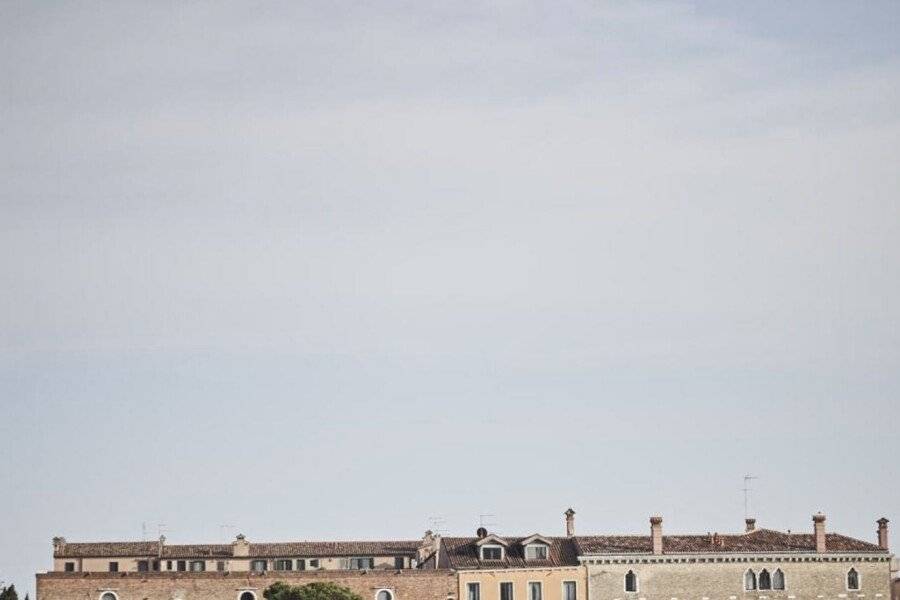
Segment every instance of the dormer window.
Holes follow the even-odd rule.
[[[499,545],[485,545],[481,547],[481,560],[503,560],[503,547]]]
[[[487,535],[485,530],[483,537],[481,528],[479,531],[480,537],[475,543],[478,553],[479,559],[483,561],[497,561],[504,560],[506,555],[506,549],[508,542],[496,535]]]
[[[549,555],[549,549],[547,545],[543,544],[530,544],[525,547],[525,556],[526,560],[547,560]]]

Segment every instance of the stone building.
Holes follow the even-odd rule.
[[[37,600],[262,600],[263,590],[276,581],[298,584],[328,580],[348,587],[367,600],[890,600],[892,589],[892,556],[888,549],[888,520],[879,519],[876,544],[826,531],[825,515],[814,515],[812,533],[793,533],[757,528],[755,520],[748,518],[744,531],[738,534],[664,535],[662,517],[651,517],[649,535],[575,535],[575,511],[565,512],[565,536],[510,536],[479,530],[474,537],[444,537],[428,532],[422,540],[323,542],[251,543],[242,535],[230,544],[167,544],[165,538],[151,542],[68,543],[64,538],[54,538],[52,571],[37,574]]]

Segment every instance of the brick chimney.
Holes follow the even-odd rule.
[[[662,516],[650,516],[652,546],[654,555],[659,555],[663,554]]]
[[[565,517],[566,533],[567,537],[574,537],[575,533],[575,511],[570,507],[564,513]]]
[[[814,525],[814,534],[816,550],[817,553],[822,553],[826,552],[826,544],[825,523],[826,519],[825,515],[820,512],[812,516],[812,518]]]
[[[755,531],[756,527],[756,518],[745,518],[745,532],[748,533]]]
[[[888,538],[888,527],[889,519],[882,517],[877,521],[878,527],[877,533],[878,535],[878,544],[880,548],[886,551],[889,549]]]
[[[232,557],[245,557],[249,556],[250,550],[250,543],[246,539],[245,534],[238,534],[234,542],[232,542]]]

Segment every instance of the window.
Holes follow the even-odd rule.
[[[389,590],[384,589],[379,591],[378,591],[375,597],[375,600],[393,600],[393,593]]]
[[[258,572],[265,572],[267,569],[267,560],[252,560],[251,563],[251,571]]]
[[[395,557],[394,560],[394,567],[397,569],[403,569],[405,565],[404,557]]]
[[[847,589],[852,591],[856,591],[860,589],[859,575],[855,568],[851,568],[847,574]]]
[[[297,570],[305,570],[306,568],[306,560],[304,559],[297,559]]]
[[[152,563],[152,570],[157,573],[160,569],[160,561],[158,560],[153,560]]]
[[[528,600],[542,600],[542,586],[541,582],[529,582],[528,584],[529,596]]]
[[[638,592],[638,579],[636,574],[630,569],[626,574],[624,580],[624,591],[629,592]]]
[[[137,563],[137,571],[140,572],[148,572],[149,570],[149,561],[145,560],[138,560]]]
[[[190,571],[195,572],[202,572],[206,570],[206,565],[205,561],[201,560],[190,561]]]
[[[66,562],[64,565],[64,571],[67,572],[74,572],[75,570],[75,563],[73,562]]]
[[[354,570],[369,569],[374,569],[374,558],[368,557],[360,557],[358,558],[351,558],[349,564],[349,568]]]
[[[577,600],[577,587],[575,581],[564,581],[563,584],[563,600]]]
[[[166,563],[166,569],[170,571],[171,571],[173,567],[173,563],[171,560],[167,560]]]
[[[186,571],[186,561],[182,560],[178,560],[177,563],[177,570],[180,571]]]
[[[753,570],[749,570],[745,572],[744,579],[744,589],[748,591],[757,590],[757,583],[756,576]]]
[[[548,547],[543,544],[531,544],[525,547],[525,558],[531,560],[546,560],[548,556]]]
[[[502,560],[503,550],[501,546],[483,546],[481,549],[481,560]]]
[[[771,581],[769,572],[765,568],[759,573],[758,582],[758,590],[772,590]]]
[[[247,590],[249,591],[244,591],[240,594],[239,599],[240,600],[256,600],[256,596],[254,592]]]
[[[514,600],[513,589],[513,582],[500,582],[500,600]]]
[[[274,564],[274,569],[277,571],[288,571],[292,570],[293,566],[293,559],[277,559]]]
[[[118,600],[117,596],[114,592],[108,591],[101,593],[100,600]]]
[[[780,569],[776,569],[772,577],[772,589],[777,590],[785,590],[785,581],[784,574]]]
[[[226,570],[226,565],[225,561],[217,561],[216,566],[216,570],[220,572],[222,572]]]
[[[309,562],[309,567],[312,569],[318,569],[320,565],[320,563],[319,559],[310,559]]]
[[[480,583],[467,583],[467,600],[480,600]]]
[[[118,572],[119,568],[119,563],[117,562],[109,562],[109,572]]]

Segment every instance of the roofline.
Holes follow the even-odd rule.
[[[823,553],[818,553],[813,550],[805,550],[793,551],[778,550],[774,551],[736,551],[702,552],[666,552],[660,555],[651,552],[617,553],[582,553],[577,556],[578,562],[602,559],[623,560],[648,559],[653,562],[664,561],[668,558],[699,558],[724,557],[761,558],[765,560],[770,560],[774,557],[796,558],[802,556],[815,560],[838,558],[845,558],[855,556],[870,558],[876,557],[885,560],[889,560],[895,556],[887,551],[830,551]]]

